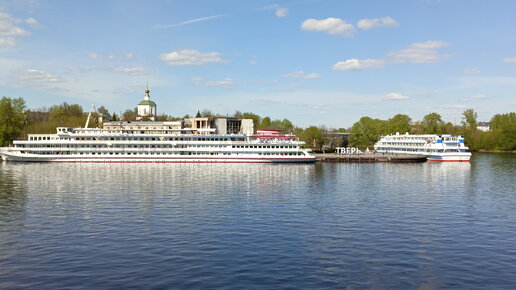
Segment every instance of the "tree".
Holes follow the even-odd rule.
[[[241,119],[243,118],[243,114],[239,111],[237,109],[233,115],[234,118],[238,118]]]
[[[156,116],[155,117],[155,121],[167,121],[171,118],[169,116],[164,113],[163,113],[161,114],[160,114]]]
[[[442,126],[444,122],[439,114],[435,113],[431,113],[426,115],[425,115],[421,123],[422,129],[423,129],[423,133],[428,134],[435,134],[442,133]]]
[[[49,119],[58,122],[61,126],[72,125],[68,123],[75,123],[79,120],[77,119],[81,120],[84,118],[84,114],[82,106],[75,104],[69,104],[64,102],[60,105],[54,105],[49,108]]]
[[[20,136],[26,124],[27,118],[27,114],[24,99],[20,98],[11,98],[3,97],[0,101],[0,146],[5,146],[11,143],[12,141]]]
[[[137,108],[135,108],[132,110],[128,109],[123,113],[122,118],[123,121],[135,121],[138,115],[137,112]]]
[[[310,126],[310,127],[304,130],[297,129],[297,134],[300,140],[304,141],[306,143],[304,147],[308,147],[313,148],[313,143],[315,140],[315,149],[320,151],[325,142],[325,138],[324,138],[322,130],[315,126]]]
[[[477,126],[477,118],[478,116],[476,112],[472,109],[468,109],[463,112],[463,119],[462,124],[464,127],[468,127],[469,129],[476,130]]]
[[[120,120],[119,116],[115,113],[113,113],[111,117],[111,120],[114,121],[120,121]]]
[[[386,126],[386,121],[381,120],[377,119],[373,119],[369,117],[362,117],[359,121],[354,124],[351,130],[349,140],[350,145],[362,148],[371,147],[376,143],[382,134],[386,134],[387,131]]]
[[[203,109],[201,112],[201,116],[206,118],[210,118],[214,116],[214,115],[211,110],[207,109]]]
[[[202,116],[199,110],[198,111],[195,117],[196,118],[201,118]]]
[[[388,133],[393,134],[397,132],[401,134],[412,131],[411,130],[411,123],[410,125],[411,120],[409,116],[402,114],[398,114],[393,117],[387,121],[387,127]]]
[[[281,131],[286,134],[292,132],[293,128],[294,130],[294,124],[293,126],[292,122],[285,118],[281,121],[281,127],[282,125]]]
[[[492,117],[492,118],[490,122],[490,128],[493,130],[501,128],[506,124],[512,123],[516,123],[516,115],[515,111],[510,113],[504,114],[498,114]]]
[[[271,121],[270,117],[266,116],[268,117],[266,117],[261,120],[261,125],[260,123],[259,129],[269,129],[271,126]]]
[[[100,115],[104,116],[105,115],[110,115],[108,110],[103,106],[102,106],[98,108],[97,111]]]
[[[496,145],[496,149],[501,150],[516,150],[516,113],[513,112],[505,114],[497,114],[491,119],[490,126],[493,132],[490,132],[494,137],[495,135],[497,140]]]

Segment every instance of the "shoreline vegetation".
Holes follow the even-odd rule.
[[[432,113],[425,115],[421,121],[414,121],[408,115],[398,114],[387,120],[374,119],[367,116],[363,117],[350,128],[329,129],[323,126],[311,126],[307,128],[296,127],[289,119],[275,120],[249,112],[242,113],[237,111],[229,117],[252,119],[255,129],[275,129],[287,134],[291,133],[297,136],[316,152],[332,152],[335,147],[343,147],[348,146],[371,150],[380,137],[384,135],[409,132],[411,134],[441,134],[464,135],[466,144],[472,152],[516,153],[516,113],[496,114],[490,121],[490,130],[486,132],[477,129],[477,113],[472,109],[468,109],[463,112],[461,125],[455,125],[450,122],[445,122],[438,113]],[[28,134],[45,134],[56,133],[56,127],[82,127],[86,122],[88,114],[80,105],[64,103],[46,108],[31,110],[27,109],[23,98],[16,98],[2,97],[0,101],[0,146],[9,146],[13,140],[26,138]],[[108,119],[112,121],[135,121],[137,116],[136,108],[127,110],[120,116],[114,113],[110,114],[106,107],[102,106],[92,113],[89,127],[102,127],[102,120]],[[154,116],[156,121],[176,121],[189,118],[192,116],[175,117],[165,114]],[[205,109],[197,112],[196,117],[205,117],[212,118],[220,115],[214,114],[209,110]],[[349,133],[349,138],[337,137],[330,137],[331,133]]]

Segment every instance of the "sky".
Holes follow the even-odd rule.
[[[473,108],[478,114],[478,121],[489,121],[493,115],[516,111],[516,1],[434,0],[379,0],[343,1],[339,0],[245,1],[230,0],[150,1],[114,1],[0,0],[0,96],[23,97],[31,110],[65,102],[82,105],[86,112],[93,105],[118,113],[134,108],[144,98],[147,83],[158,112],[179,117],[205,109],[221,115],[250,112],[276,119],[287,118],[298,126],[323,125],[329,128],[347,128],[364,116],[387,119],[401,112],[418,121],[431,112],[438,112],[445,121],[460,124],[463,110]]]

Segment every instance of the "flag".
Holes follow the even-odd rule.
[[[316,148],[316,142],[314,138],[313,143],[313,148]]]

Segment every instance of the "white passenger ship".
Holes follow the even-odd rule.
[[[380,153],[403,154],[423,155],[427,157],[428,161],[443,161],[467,162],[470,160],[471,154],[465,145],[463,136],[439,135],[410,135],[407,133],[403,135],[396,133],[396,135],[382,136],[378,142],[374,146],[376,152]]]
[[[10,161],[69,162],[140,162],[149,163],[184,162],[199,163],[204,162],[243,163],[315,162],[315,157],[310,154],[310,149],[303,149],[304,142],[299,140],[293,135],[283,135],[276,131],[258,131],[257,135],[231,134],[215,134],[215,129],[195,129],[195,135],[191,128],[183,129],[177,128],[177,122],[139,122],[135,124],[125,122],[120,124],[120,128],[116,129],[71,128],[59,127],[56,134],[28,134],[28,140],[20,140],[14,141],[14,146],[2,148],[1,156],[3,160]]]
[[[286,135],[274,130],[259,130],[253,136],[254,128],[252,119],[241,119],[229,117],[216,117],[212,118],[200,117],[186,119],[182,121],[154,122],[156,111],[156,103],[150,100],[148,87],[144,99],[138,105],[138,120],[149,119],[153,122],[108,122],[103,124],[103,128],[88,128],[91,112],[88,116],[85,128],[77,128],[59,127],[56,134],[28,134],[28,140],[15,140],[12,147],[0,148],[0,154],[3,160],[10,161],[69,162],[110,162],[179,163],[183,162],[196,163],[207,162],[228,163],[300,163],[315,162],[315,156],[310,154],[311,150],[302,148],[305,143],[293,135]]]

